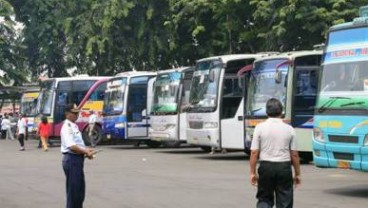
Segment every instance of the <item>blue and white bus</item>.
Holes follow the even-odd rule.
[[[103,134],[108,139],[118,139],[127,142],[136,142],[145,141],[149,147],[154,147],[159,146],[160,143],[149,140],[148,133],[149,123],[149,117],[151,109],[153,85],[155,79],[156,73],[152,72],[133,71],[129,72],[125,72],[118,74],[113,78],[108,81],[105,96],[103,112]]]
[[[330,28],[324,54],[324,59],[322,67],[316,114],[314,118],[315,123],[313,144],[314,156],[314,162],[317,167],[341,168],[368,171],[368,6],[360,8],[360,17],[356,18],[351,22],[337,25]]]
[[[149,129],[149,135],[152,140],[159,141],[165,145],[171,147],[177,147],[182,143],[186,142],[186,112],[185,110],[189,103],[190,86],[192,81],[193,71],[193,67],[181,67],[183,68],[171,69],[158,72],[154,85],[153,100],[151,114],[151,125]]]

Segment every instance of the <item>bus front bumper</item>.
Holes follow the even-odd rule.
[[[351,169],[363,171],[368,171],[368,147],[366,146],[342,145],[323,143],[313,140],[313,154],[314,162],[317,167],[323,167],[336,168]]]
[[[213,128],[215,129],[187,129],[187,143],[190,144],[198,146],[205,146],[216,147],[220,147],[219,142],[220,142],[219,133],[219,129],[217,128]]]

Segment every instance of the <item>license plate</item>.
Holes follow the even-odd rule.
[[[337,166],[339,168],[345,169],[349,169],[350,167],[350,162],[346,161],[338,161]]]

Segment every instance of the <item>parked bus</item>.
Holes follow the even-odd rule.
[[[106,138],[118,140],[125,142],[132,142],[137,143],[144,141],[149,147],[158,147],[161,143],[150,140],[148,136],[149,120],[153,95],[153,84],[155,79],[156,73],[154,72],[130,71],[132,72],[124,72],[117,75],[109,80],[105,94],[103,114],[103,133]]]
[[[51,129],[50,138],[59,138],[62,125],[65,118],[64,115],[64,109],[68,103],[76,104],[81,111],[77,120],[76,123],[83,135],[86,144],[90,144],[88,137],[88,118],[90,114],[90,111],[94,111],[98,116],[97,122],[94,128],[92,137],[93,137],[95,144],[101,141],[102,135],[101,125],[104,94],[109,77],[99,77],[77,76],[75,77],[53,78],[46,79],[41,82],[41,90],[37,106],[37,113],[39,114],[36,118],[36,123],[39,123],[41,116],[47,116],[48,121],[51,125]]]
[[[356,18],[351,22],[333,26],[329,31],[325,51],[323,55],[324,59],[322,66],[320,84],[320,89],[318,95],[318,100],[314,119],[315,123],[313,144],[314,156],[314,162],[317,167],[323,167],[352,169],[364,171],[368,171],[368,86],[368,6],[360,8],[360,17]]]
[[[254,67],[251,72],[248,86],[247,101],[245,107],[245,130],[246,134],[245,141],[245,152],[249,153],[254,130],[255,126],[259,123],[264,121],[267,117],[266,110],[266,102],[271,98],[276,98],[281,101],[284,107],[282,118],[284,122],[288,123],[295,128],[298,147],[301,156],[306,162],[312,160],[312,135],[314,108],[316,102],[318,78],[320,66],[322,51],[295,51],[258,59],[254,63]]]
[[[35,128],[36,128],[34,121],[34,117],[36,116],[37,108],[37,101],[39,94],[40,90],[39,86],[28,86],[26,90],[23,91],[21,98],[20,104],[20,108],[19,110],[22,115],[22,117],[26,119],[27,123],[27,128],[28,134],[35,132]]]
[[[205,58],[197,61],[193,76],[190,92],[189,106],[187,108],[187,142],[193,145],[197,145],[205,151],[209,151],[214,148],[231,149],[235,149],[244,150],[244,131],[243,118],[244,102],[243,95],[245,87],[244,76],[237,76],[238,71],[245,66],[252,64],[254,60],[265,55],[263,54],[239,54],[237,55],[228,55]]]
[[[193,73],[193,67],[184,67],[182,68],[174,69],[158,72],[155,83],[154,82],[153,101],[150,118],[151,124],[149,131],[149,138],[156,141],[163,142],[166,146],[177,147],[182,143],[186,142],[186,113],[185,109],[189,103],[189,97],[190,89]]]

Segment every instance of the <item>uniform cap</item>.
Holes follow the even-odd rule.
[[[64,108],[65,112],[75,113],[79,113],[80,111],[75,104],[68,104],[65,108],[65,110]]]

